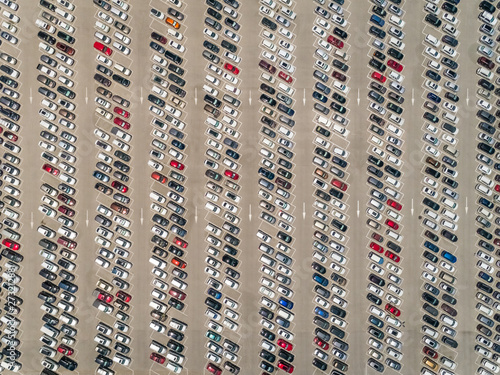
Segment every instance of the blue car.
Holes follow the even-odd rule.
[[[315,313],[316,314],[326,319],[329,317],[329,313],[321,308],[320,307],[316,307],[314,311]]]
[[[427,96],[427,98],[438,104],[441,102],[441,98],[435,94],[433,93],[428,93]]]
[[[482,279],[489,283],[491,283],[493,280],[492,276],[491,276],[485,272],[481,271],[482,272],[479,272],[478,276]]]
[[[207,292],[208,294],[216,299],[220,299],[222,295],[220,292],[212,288],[209,288]]]
[[[494,205],[492,202],[487,199],[483,197],[482,196],[479,200],[479,203],[483,205],[487,208],[489,209],[493,209]]]
[[[293,309],[294,303],[283,297],[282,296],[279,300],[279,304],[288,309]]]
[[[439,247],[428,241],[425,241],[424,246],[433,251],[437,253],[438,251],[439,253]]]
[[[108,182],[110,180],[109,176],[103,173],[98,171],[94,171],[93,173],[93,177],[99,180],[104,182]]]
[[[383,27],[385,23],[385,21],[383,19],[376,15],[372,15],[370,19],[370,23],[371,22],[381,27]]]
[[[239,159],[240,155],[236,152],[232,150],[228,150],[230,149],[226,150],[226,154],[236,160]]]
[[[313,280],[325,287],[328,286],[328,280],[324,277],[317,273],[314,273],[313,276]]]
[[[275,176],[274,173],[264,168],[260,167],[258,171],[259,174],[271,180],[273,180]]]
[[[441,257],[442,256],[446,259],[450,261],[451,263],[455,263],[457,260],[456,256],[448,252],[443,250],[441,253]]]

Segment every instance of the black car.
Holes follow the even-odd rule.
[[[343,63],[337,59],[333,59],[332,63],[334,67],[335,67],[345,72],[349,69],[349,66]]]
[[[382,73],[386,70],[386,65],[381,62],[378,60],[374,58],[373,58],[369,61],[369,65],[378,70]]]
[[[335,35],[340,37],[340,38],[345,40],[348,36],[348,34],[343,30],[337,27],[336,26],[333,30],[333,32]]]
[[[379,28],[375,26],[371,26],[369,30],[369,33],[381,39],[385,38],[386,34],[386,32]]]
[[[458,8],[450,3],[448,2],[444,2],[441,7],[443,10],[452,14],[456,14],[458,10]]]
[[[266,17],[263,17],[261,20],[261,24],[266,27],[272,30],[273,31],[277,29],[277,24]]]
[[[453,47],[456,47],[458,44],[458,40],[448,35],[444,35],[441,40],[442,40],[442,42],[449,45]]]
[[[381,7],[377,6],[373,6],[372,11],[373,13],[378,15],[383,18],[387,15],[387,12]]]
[[[397,50],[393,48],[389,48],[387,52],[388,54],[389,55],[399,61],[400,61],[404,58],[404,54],[403,54]]]
[[[438,28],[441,26],[442,22],[438,17],[432,14],[427,14],[425,18],[425,22],[426,22],[437,28]]]
[[[203,44],[204,47],[213,52],[216,54],[219,53],[220,49],[217,45],[214,44],[207,40],[205,40]],[[209,58],[209,60],[214,60],[211,58]],[[202,55],[205,57],[205,54]]]

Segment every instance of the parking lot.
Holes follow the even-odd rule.
[[[2,329],[3,368],[25,374],[78,372],[82,374],[171,373],[353,373],[491,374],[499,371],[497,269],[499,180],[497,127],[498,25],[488,17],[489,3],[426,2],[261,0],[253,2],[172,0],[88,2],[46,0],[30,7],[20,2],[0,1],[2,86],[2,225],[2,324],[14,327]]]

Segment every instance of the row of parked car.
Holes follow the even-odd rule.
[[[97,160],[92,176],[96,181],[94,187],[98,192],[95,221],[97,225],[95,241],[98,247],[95,261],[96,265],[106,271],[98,279],[92,294],[95,298],[93,305],[98,311],[95,337],[97,373],[101,375],[115,375],[114,364],[127,366],[131,364],[129,326],[132,295],[130,293],[133,264],[130,260],[132,253],[130,210],[130,164],[132,157],[129,153],[132,137],[130,133],[131,123],[130,101],[126,98],[131,96],[127,88],[131,85],[132,72],[129,68],[131,48],[130,28],[127,24],[129,4],[119,0],[94,0],[95,17],[93,46],[96,51],[96,70],[94,76],[97,85],[94,99],[96,119],[94,134],[96,138]]]
[[[367,320],[369,337],[368,366],[379,372],[385,371],[386,367],[397,371],[401,370],[402,351],[401,310],[403,292],[401,273],[402,234],[401,193],[403,141],[405,119],[402,115],[405,91],[403,70],[405,26],[403,5],[401,1],[383,1],[374,1],[370,8],[371,13],[368,32],[372,37],[369,43],[371,47],[369,65],[371,69],[368,97],[370,113],[369,118],[369,155],[367,161],[368,185],[370,190],[366,212],[369,231],[369,270],[367,290],[367,298],[371,303]]]
[[[478,161],[476,190],[478,191],[476,223],[476,232],[479,236],[476,251],[478,273],[476,287],[477,332],[475,350],[478,356],[476,361],[478,365],[477,374],[490,375],[500,372],[500,342],[499,327],[500,315],[498,311],[500,305],[497,301],[500,296],[495,290],[500,284],[495,283],[500,275],[495,269],[496,263],[500,252],[494,248],[500,245],[500,230],[491,228],[500,223],[499,215],[500,189],[500,164],[495,161],[500,157],[498,151],[500,144],[496,139],[496,131],[495,124],[500,113],[498,109],[498,100],[493,104],[494,98],[499,96],[500,92],[495,86],[498,82],[499,69],[495,67],[500,63],[500,57],[497,45],[500,39],[498,21],[495,17],[498,13],[494,3],[487,1],[481,1],[478,5],[478,18],[482,22],[479,31],[477,68],[476,72],[478,76],[477,104],[478,130],[476,161]],[[488,121],[494,118],[493,122]]]
[[[442,353],[459,346],[455,339],[457,323],[456,317],[455,278],[456,246],[459,217],[457,211],[459,195],[456,191],[458,183],[455,179],[458,174],[456,170],[459,152],[457,148],[458,141],[455,137],[458,133],[459,87],[457,83],[459,79],[457,58],[458,54],[458,9],[453,2],[443,1],[429,1],[424,4],[424,59],[425,71],[423,72],[425,101],[423,105],[424,132],[423,179],[422,183],[423,207],[421,217],[424,230],[422,276],[423,281],[421,298],[423,314],[422,319],[422,362],[424,366],[420,369],[422,374],[453,374],[456,365],[452,358],[447,357]],[[445,346],[441,351],[441,345]]]
[[[349,25],[347,8],[350,4],[343,1],[328,2],[316,1],[320,5],[313,4],[316,17],[311,31],[316,36],[314,57],[316,58],[313,75],[315,81],[312,94],[315,112],[314,117],[313,184],[315,197],[313,219],[314,232],[312,248],[312,277],[316,284],[314,288],[314,313],[313,322],[316,327],[312,341],[314,352],[313,366],[325,372],[332,366],[331,374],[339,375],[348,371],[348,344],[345,330],[347,326],[347,285],[346,273],[348,232],[347,219],[348,162],[349,153],[346,149],[349,137],[348,103],[345,95],[349,90],[348,62],[350,58],[348,54]]]
[[[42,278],[41,289],[37,296],[43,303],[40,307],[44,314],[42,318],[40,353],[44,356],[41,362],[44,374],[55,374],[58,369],[76,370],[78,366],[75,357],[75,345],[79,320],[76,316],[75,302],[78,289],[75,272],[77,255],[76,250],[78,233],[75,220],[77,203],[75,186],[77,182],[75,176],[77,168],[75,122],[76,117],[74,100],[76,96],[73,78],[75,74],[75,50],[73,46],[76,40],[74,36],[75,29],[72,25],[74,5],[64,0],[52,2],[41,0],[39,17],[34,23],[38,27],[39,49],[41,53],[37,67],[38,73],[37,80],[40,85],[38,89],[41,99],[39,112],[41,129],[39,145],[41,153],[43,175],[40,189],[42,193],[41,200],[38,210],[42,215],[41,222],[37,229],[42,236],[38,243],[40,247],[39,254],[43,259],[39,274]]]
[[[2,347],[0,354],[0,370],[18,372],[22,369],[21,351],[19,349],[20,342],[18,338],[21,321],[18,316],[21,312],[21,307],[24,301],[19,296],[20,289],[18,285],[21,280],[19,273],[24,257],[19,253],[21,246],[21,235],[17,232],[21,224],[17,221],[21,214],[18,209],[21,205],[21,181],[19,177],[20,171],[19,166],[21,162],[20,155],[21,148],[17,144],[19,127],[21,105],[19,101],[20,95],[16,90],[21,73],[17,70],[20,64],[18,50],[11,47],[17,43],[18,25],[20,18],[16,15],[20,5],[10,1],[0,2],[0,20],[1,24],[0,43],[0,143],[5,148],[0,165],[0,186],[2,186],[0,206],[2,212],[0,237],[3,247],[0,254],[0,258],[5,258],[0,267],[2,272],[0,278],[2,299],[4,303],[0,313],[0,320],[2,328],[0,340]]]
[[[151,122],[153,137],[148,164],[153,170],[151,177],[154,180],[150,194],[153,225],[151,229],[153,235],[151,239],[152,247],[150,260],[153,286],[149,305],[151,318],[150,327],[154,332],[149,348],[152,350],[149,359],[175,373],[181,373],[185,359],[185,346],[184,341],[188,325],[184,322],[182,314],[186,306],[187,290],[187,263],[184,259],[189,245],[186,239],[188,232],[186,228],[187,221],[184,217],[186,212],[184,195],[186,178],[184,174],[186,156],[185,151],[187,146],[185,142],[187,136],[184,132],[186,125],[183,120],[186,103],[181,99],[186,96],[185,83],[184,35],[181,21],[185,20],[185,8],[183,3],[171,1],[167,8],[159,10],[152,8],[149,13],[154,20],[149,44],[152,50],[151,61],[151,92],[148,96],[149,110],[154,117]]]
[[[208,360],[206,368],[210,373],[219,374],[223,371],[236,374],[240,373],[240,347],[236,342],[240,340],[239,331],[240,306],[238,290],[240,286],[239,236],[241,232],[239,215],[240,189],[240,124],[239,119],[241,102],[239,98],[241,91],[238,87],[240,82],[238,65],[241,61],[240,31],[241,9],[240,3],[236,1],[205,0],[206,10],[204,22],[204,37],[201,55],[207,62],[203,87],[206,118],[205,167],[205,175],[208,179],[205,185],[205,208],[208,212],[206,228],[206,264],[205,268],[207,289],[206,290],[205,309],[207,331],[205,333],[207,350],[204,357]]]
[[[261,328],[260,337],[259,368],[269,375],[279,368],[286,373],[293,373],[295,369],[293,349],[294,331],[295,325],[294,321],[293,258],[294,207],[291,203],[291,197],[294,187],[292,183],[295,177],[293,157],[295,131],[291,131],[295,124],[293,76],[296,70],[294,65],[296,48],[294,31],[297,16],[293,9],[296,3],[291,1],[260,0],[259,11],[261,17],[260,28],[260,87],[260,160],[258,171],[260,223],[258,233],[260,256],[260,306],[259,311]]]

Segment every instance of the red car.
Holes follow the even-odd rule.
[[[380,234],[373,232],[371,236],[374,239],[379,242],[383,242],[383,236],[380,235]]]
[[[211,363],[208,363],[206,367],[207,371],[215,375],[220,375],[222,374],[222,370],[218,367],[215,365]]]
[[[113,181],[111,184],[112,187],[123,193],[126,193],[128,191],[128,187],[120,182],[116,181]]]
[[[388,205],[394,208],[399,211],[402,209],[402,205],[397,202],[393,201],[392,199],[388,199],[387,202]]]
[[[164,36],[155,32],[152,32],[151,34],[151,38],[158,41],[163,44],[166,44],[167,42],[167,38]]]
[[[283,361],[284,360],[279,360],[277,366],[285,372],[290,374],[293,373],[294,370],[294,366],[288,363]]]
[[[336,179],[333,179],[331,182],[333,186],[334,186],[343,191],[346,191],[348,186],[343,182]]]
[[[70,356],[74,353],[74,350],[71,348],[63,344],[60,344],[57,349],[57,351],[63,354],[63,355]]]
[[[494,191],[500,192],[500,185],[498,184],[496,185],[495,185],[494,189],[496,190]]]
[[[56,48],[69,55],[72,56],[75,54],[75,49],[63,43],[59,42],[56,43]]]
[[[7,138],[12,141],[16,142],[18,140],[18,136],[15,134],[9,131],[6,131],[4,134],[6,138]]]
[[[344,43],[340,40],[336,38],[331,35],[327,38],[327,42],[331,44],[340,49],[342,49],[344,45]]]
[[[68,217],[73,217],[75,215],[75,211],[64,205],[60,205],[58,208],[58,211],[65,215],[70,216]]]
[[[61,193],[56,197],[64,203],[70,206],[74,206],[76,204],[76,200],[66,195],[66,194]]]
[[[7,240],[9,239],[4,239],[2,242],[3,245],[13,250],[19,250],[21,245],[13,241]]]
[[[126,130],[130,129],[131,126],[130,123],[127,122],[121,119],[122,118],[115,117],[114,119],[114,123],[119,126]]]
[[[385,256],[389,258],[395,262],[398,263],[400,262],[400,257],[394,253],[386,249]]]
[[[122,117],[128,118],[130,117],[130,113],[119,107],[114,107],[114,112],[118,114],[124,116]]]
[[[438,353],[432,349],[427,346],[424,346],[422,352],[431,358],[436,359],[438,357]]]
[[[384,249],[383,247],[379,245],[374,242],[371,242],[369,246],[370,246],[370,248],[380,253],[383,253]]]
[[[51,174],[55,176],[58,176],[60,174],[60,170],[54,167],[47,163],[42,166],[42,169]]]
[[[328,350],[329,348],[329,344],[326,342],[322,340],[318,337],[316,337],[318,336],[314,337],[313,342],[321,348],[325,350]]]
[[[224,68],[233,73],[236,75],[238,75],[240,71],[239,69],[231,64],[227,63],[225,63],[224,66]]]
[[[179,246],[183,248],[187,248],[188,244],[186,241],[184,241],[181,239],[177,237],[174,238],[174,243]]]
[[[105,55],[110,56],[112,55],[112,50],[109,48],[103,45],[103,44],[96,41],[94,44],[94,48],[101,52],[103,52]]]
[[[77,243],[64,237],[60,237],[57,239],[57,243],[70,249],[74,249],[77,247]]]
[[[401,313],[400,310],[388,303],[385,306],[385,310],[394,315],[398,317],[402,314]]]
[[[293,80],[291,76],[287,74],[282,71],[280,71],[278,75],[278,77],[282,79],[288,83],[292,83]]]
[[[180,170],[184,170],[185,166],[181,163],[177,162],[179,161],[172,160],[170,163],[170,167],[171,166],[175,168]]]
[[[341,82],[345,82],[347,78],[345,75],[337,71],[333,71],[332,73],[332,77],[333,77],[341,81]]]
[[[387,78],[378,72],[373,72],[371,76],[372,78],[377,80],[382,83],[384,83],[385,82]]]
[[[234,180],[238,180],[239,179],[239,175],[236,173],[229,170],[225,170],[224,175]]]
[[[173,297],[182,301],[183,300],[185,300],[186,296],[186,294],[181,291],[180,290],[175,288],[171,288],[169,291],[169,295],[170,295]]]
[[[387,65],[392,68],[398,72],[401,72],[403,70],[403,66],[395,61],[391,59],[387,61]]]
[[[153,172],[150,177],[157,181],[163,184],[165,184],[167,181],[167,177],[162,174],[161,174],[157,172]]]
[[[108,293],[102,292],[97,295],[97,299],[98,299],[105,302],[110,303],[113,301],[114,297]]]
[[[499,238],[495,238],[494,243],[496,246],[500,246],[500,239]]]
[[[116,297],[124,301],[125,302],[130,302],[131,298],[131,296],[127,293],[126,293],[121,290],[116,293]]]
[[[291,351],[293,349],[293,345],[290,343],[282,339],[279,339],[277,342],[278,345],[288,351]]]
[[[172,257],[171,263],[180,268],[186,268],[186,263],[180,259],[176,257],[174,257],[173,259]]]
[[[389,219],[386,219],[385,224],[394,229],[397,230],[399,229],[399,225],[393,221]]]
[[[152,360],[160,364],[164,364],[166,360],[167,359],[163,356],[159,354],[155,353],[151,353],[150,358]]]

